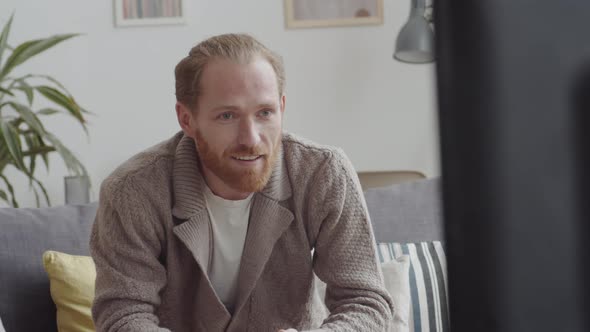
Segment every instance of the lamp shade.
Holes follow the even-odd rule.
[[[435,57],[434,44],[434,31],[424,15],[425,7],[423,1],[413,1],[413,4],[409,20],[402,28],[399,33],[396,42],[394,58],[402,62],[415,63],[426,63],[434,61]]]

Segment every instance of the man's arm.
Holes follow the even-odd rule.
[[[357,175],[345,154],[338,149],[316,174],[310,199],[310,213],[316,236],[314,259],[314,270],[320,279],[327,284],[326,297],[326,304],[331,312],[319,331],[385,331],[391,321],[393,313],[393,304],[390,296],[384,287],[382,274],[374,249],[375,242],[364,198]]]
[[[155,309],[160,303],[159,293],[166,284],[166,270],[159,260],[163,238],[162,226],[155,223],[157,217],[153,214],[149,202],[138,197],[142,196],[139,189],[135,192],[129,188],[111,190],[102,185],[97,216],[91,233],[90,246],[92,256],[96,265],[97,274],[95,296],[92,311],[97,331],[137,331],[162,332],[170,330],[158,327],[159,320],[155,314]]]

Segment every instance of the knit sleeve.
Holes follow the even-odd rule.
[[[95,288],[95,296],[92,312],[97,331],[145,331],[162,332],[170,330],[158,327],[159,320],[154,312],[160,303],[159,293],[166,284],[166,270],[160,260],[163,240],[163,227],[156,224],[157,218],[153,213],[148,200],[142,198],[142,190],[133,187],[133,183],[127,181],[121,188],[103,184],[101,191],[96,219],[91,233],[90,246],[97,273]]]
[[[310,194],[310,215],[318,230],[315,241],[314,262],[314,270],[318,277],[327,284],[326,303],[331,313],[321,327],[321,331],[384,331],[392,319],[393,305],[391,298],[384,287],[382,274],[374,249],[375,241],[366,206],[358,178],[351,163],[342,151],[337,150],[316,174]]]

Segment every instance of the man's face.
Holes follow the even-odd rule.
[[[201,91],[196,109],[191,112],[188,128],[183,128],[187,134],[195,139],[206,180],[208,175],[215,177],[234,190],[241,192],[259,192],[267,183],[280,148],[282,129],[282,116],[285,104],[285,98],[279,94],[275,72],[270,64],[262,58],[255,58],[251,63],[240,64],[224,59],[216,59],[207,64],[201,76]]]

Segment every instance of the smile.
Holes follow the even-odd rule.
[[[258,159],[262,156],[236,156],[231,158],[242,161],[253,161]]]

